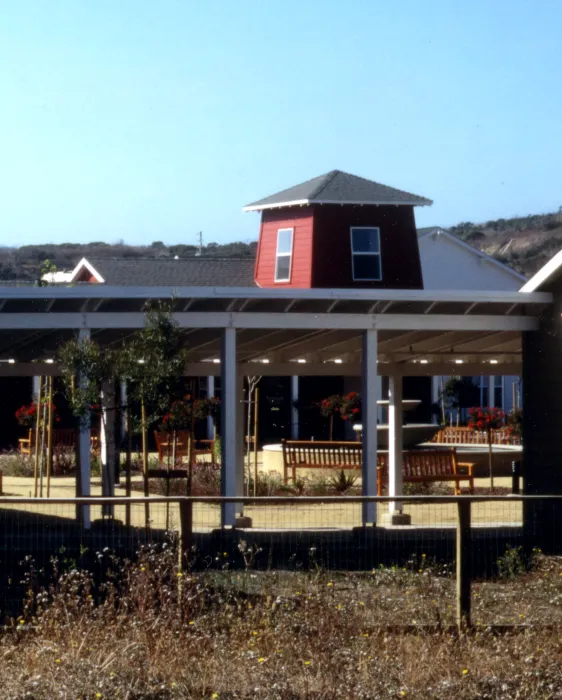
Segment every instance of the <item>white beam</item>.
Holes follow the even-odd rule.
[[[90,285],[35,287],[0,287],[0,298],[4,300],[23,299],[137,299],[141,300],[174,298],[179,299],[266,299],[295,301],[302,300],[345,300],[372,301],[468,303],[548,304],[553,302],[553,294],[546,292],[529,292],[493,290],[422,290],[368,289],[326,289],[318,288],[310,289],[243,287],[133,286],[128,287],[103,284],[90,284]]]
[[[492,374],[507,376],[521,374],[521,361],[518,352],[508,361],[492,365],[482,361],[476,362],[468,361],[462,364],[457,364],[440,359],[426,364],[410,362],[380,361],[377,370],[382,377],[392,374],[404,376],[487,376]],[[359,361],[338,363],[330,362],[308,362],[300,364],[296,362],[273,362],[265,364],[255,362],[238,364],[238,370],[241,375],[282,376],[293,376],[297,370],[300,376],[361,376],[362,371],[360,360]],[[60,376],[60,369],[56,364],[24,363],[7,364],[1,363],[0,368],[0,376]],[[194,377],[221,376],[221,364],[210,362],[188,362],[183,372],[184,376]]]
[[[343,329],[356,330],[393,330],[490,331],[499,330],[526,331],[538,330],[539,318],[525,316],[442,314],[383,314],[373,315],[352,313],[348,314],[241,312],[180,312],[173,315],[180,328],[238,328],[333,330]],[[0,330],[47,330],[70,329],[131,329],[145,327],[145,314],[141,312],[101,312],[95,313],[53,312],[49,313],[0,313]]]
[[[364,333],[363,339],[362,368],[362,422],[363,428],[362,432],[363,450],[362,479],[362,496],[377,496],[377,414],[378,410],[377,401],[377,331],[369,330]],[[363,525],[376,525],[376,502],[363,503],[362,518]]]

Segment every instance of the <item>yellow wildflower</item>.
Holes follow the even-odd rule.
[[[189,625],[195,625],[195,621],[189,621]]]
[[[469,672],[469,670],[467,669],[463,669],[462,674],[463,675],[467,675]]]
[[[263,663],[267,660],[263,657],[261,657],[258,659],[258,663]]]
[[[333,582],[328,582],[327,585],[329,587],[333,587]]]
[[[61,663],[61,659],[59,658],[60,659],[56,659],[55,662],[56,663],[58,664]]]
[[[311,661],[304,661],[304,665],[307,666],[309,666],[311,663]]]

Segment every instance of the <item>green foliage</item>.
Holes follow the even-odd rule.
[[[471,377],[450,377],[444,386],[442,394],[447,408],[468,408],[477,404],[480,399],[480,391],[479,387],[475,385]]]
[[[497,560],[498,577],[503,580],[510,580],[528,572],[535,568],[540,551],[535,548],[528,552],[521,546],[513,547],[507,543],[504,555]]]
[[[342,468],[337,475],[331,477],[329,481],[329,485],[338,495],[342,495],[350,491],[355,485],[357,481],[357,475],[350,473],[346,473]]]
[[[181,380],[184,369],[186,356],[180,330],[173,318],[171,303],[159,302],[152,305],[147,305],[145,326],[134,335],[132,340],[122,347],[118,355],[117,368],[119,378],[129,381],[131,399],[144,404],[148,413],[147,422],[152,422],[166,413],[171,403],[181,393]]]
[[[66,395],[73,415],[83,420],[88,417],[92,408],[98,405],[103,382],[115,379],[117,357],[115,353],[106,348],[102,348],[95,342],[91,340],[80,341],[76,338],[65,343],[58,351],[58,359]],[[79,377],[83,381],[78,381]]]

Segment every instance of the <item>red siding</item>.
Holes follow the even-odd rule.
[[[255,279],[257,284],[262,287],[280,287],[311,288],[312,253],[313,249],[313,213],[311,207],[295,207],[278,210],[266,210],[262,214],[259,243],[257,253],[255,272]],[[290,282],[274,282],[275,274],[277,231],[282,228],[293,228],[293,254]]]
[[[413,207],[403,206],[357,206],[317,205],[314,208],[314,236],[312,276],[312,287],[347,288],[351,287],[368,288],[419,289],[423,288],[421,267]],[[382,281],[378,282],[353,282],[351,257],[350,226],[379,226],[381,238]]]

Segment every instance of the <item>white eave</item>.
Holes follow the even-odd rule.
[[[546,263],[542,268],[538,270],[536,274],[523,285],[519,291],[526,293],[535,292],[557,272],[562,265],[562,249],[557,254]]]
[[[75,282],[76,278],[83,269],[87,269],[88,271],[97,282],[102,284],[106,282],[98,271],[90,264],[86,258],[82,258],[71,273],[70,276],[69,282]]]
[[[284,208],[288,207],[313,205],[368,206],[429,206],[433,204],[432,200],[388,202],[382,201],[373,202],[371,201],[339,201],[310,199],[302,199],[283,202],[278,202],[266,204],[261,204],[257,203],[252,205],[244,206],[243,212],[258,211],[269,209]]]

